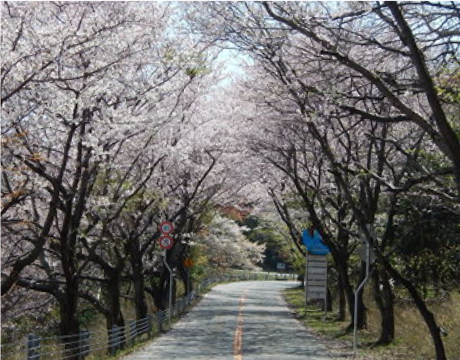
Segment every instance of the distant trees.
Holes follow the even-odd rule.
[[[211,222],[209,231],[205,232],[198,238],[208,256],[214,264],[219,264],[224,267],[229,267],[250,270],[254,270],[257,268],[254,265],[262,261],[262,253],[265,246],[249,242],[242,232],[249,229],[240,226],[233,220],[225,218],[221,216],[215,216]]]

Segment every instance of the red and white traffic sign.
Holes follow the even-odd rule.
[[[167,235],[164,235],[160,237],[158,241],[159,246],[163,249],[169,249],[173,246],[174,242],[174,241],[171,237]]]
[[[173,229],[173,225],[171,222],[167,221],[163,221],[163,222],[159,224],[159,228],[160,232],[166,235],[172,233]]]

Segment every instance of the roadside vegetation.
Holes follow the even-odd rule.
[[[368,327],[358,332],[359,345],[357,359],[370,360],[423,360],[435,358],[435,354],[431,345],[428,331],[420,325],[421,320],[416,308],[410,301],[404,300],[397,301],[395,307],[395,318],[396,336],[398,340],[389,345],[382,346],[376,345],[379,336],[380,316],[374,300],[368,295],[365,300],[368,311]],[[300,287],[283,291],[288,304],[295,313],[296,318],[321,339],[330,348],[332,352],[347,357],[353,358],[352,353],[353,332],[347,330],[348,320],[342,321],[337,320],[338,312],[335,303],[333,307],[333,311],[325,313],[316,303],[310,301],[307,312],[305,312],[305,302],[304,289]],[[460,351],[460,334],[458,330],[460,326],[460,292],[456,291],[448,298],[432,302],[430,307],[437,317],[445,332],[446,353],[449,358],[456,359]]]

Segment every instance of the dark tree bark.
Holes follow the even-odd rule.
[[[77,359],[78,350],[75,347],[75,341],[78,341],[78,335],[80,330],[80,326],[78,318],[78,293],[75,299],[75,290],[78,290],[78,286],[71,289],[68,283],[64,290],[65,291],[56,290],[51,292],[57,301],[59,305],[60,322],[59,325],[60,335],[63,336],[62,341],[66,350],[66,357],[72,360]]]
[[[381,274],[377,266],[373,271],[372,276],[375,301],[379,309],[381,320],[380,337],[376,344],[377,345],[385,345],[389,344],[394,340],[395,334],[394,309],[394,298],[385,270]]]
[[[167,301],[165,293],[166,293],[168,288],[167,287],[168,279],[169,275],[166,268],[164,266],[164,270],[161,273],[159,280],[159,284],[152,295],[154,298],[155,304],[158,309],[163,310],[167,307]]]
[[[346,298],[346,302],[344,298],[344,300],[348,305],[348,312],[350,317],[350,321],[349,328],[353,328],[353,324],[354,304],[354,291],[350,279],[348,272],[348,258],[339,252],[335,255],[333,254],[339,279],[339,282],[342,288],[344,294]],[[345,314],[343,314],[343,320],[345,320]]]
[[[123,267],[114,269],[107,278],[107,301],[108,307],[106,315],[106,321],[107,325],[108,337],[110,338],[113,326],[116,326],[117,328],[124,327],[125,323],[121,310],[121,304],[120,300],[121,296],[121,272]],[[124,331],[122,331],[120,335],[121,336],[120,343],[120,348],[123,349],[126,345]]]
[[[338,282],[338,299],[339,297],[338,306],[338,314],[337,321],[345,321],[346,317],[346,306],[347,304],[344,287],[342,283],[341,277],[339,277]]]
[[[130,245],[130,249],[132,273],[132,278],[134,289],[134,301],[136,313],[136,317],[138,320],[146,318],[148,310],[145,298],[145,286],[144,271],[142,255],[141,251],[140,246],[137,240],[131,239]]]
[[[182,262],[179,262],[178,265],[177,269],[178,269],[181,279],[184,285],[185,293],[185,295],[188,295],[191,291],[191,289],[189,287],[188,276],[189,278],[189,270],[191,269],[187,269],[183,266]]]
[[[326,293],[327,299],[327,307],[326,311],[331,312],[333,311],[332,296],[331,291],[329,285],[327,288],[327,295]]]
[[[377,252],[377,255],[380,261],[388,272],[394,279],[402,284],[408,290],[427,326],[429,330],[435,348],[436,356],[436,360],[447,360],[444,344],[441,335],[440,329],[432,312],[428,308],[423,298],[413,284],[405,278],[395,269],[391,265],[381,254]]]
[[[107,305],[108,311],[106,317],[108,331],[114,326],[121,327],[125,325],[125,322],[121,310],[121,272],[117,269],[108,276],[107,285]]]
[[[364,286],[358,294],[358,304],[357,308],[358,312],[357,317],[357,329],[361,330],[367,328],[367,308],[364,303],[363,299],[364,295]],[[357,286],[359,286],[365,278],[366,274],[366,263],[361,261],[361,267],[359,280]],[[347,329],[352,330],[354,325],[354,319],[352,319],[351,323]],[[355,293],[353,293],[353,316],[354,314],[354,309]]]

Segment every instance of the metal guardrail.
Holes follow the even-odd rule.
[[[286,279],[296,280],[295,274],[233,272],[235,273],[231,274],[210,277],[196,285],[196,290],[184,297],[178,299],[171,309],[160,310],[144,319],[126,321],[125,326],[115,327],[107,331],[82,331],[78,334],[63,336],[40,337],[35,334],[29,334],[24,340],[1,344],[1,360],[83,360],[88,356],[99,359],[103,358],[108,355],[113,356],[119,351],[133,346],[144,335],[144,341],[164,330],[168,325],[169,311],[174,318],[185,312],[187,308],[199,294],[206,291],[214,284],[233,281],[256,280]]]

